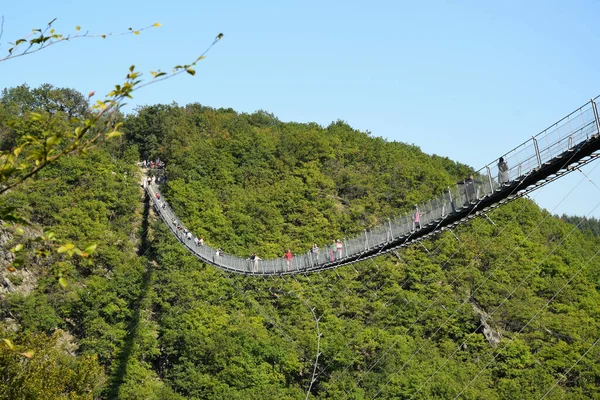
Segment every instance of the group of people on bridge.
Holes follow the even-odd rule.
[[[157,160],[143,160],[141,163],[141,167],[145,169],[164,169],[165,165],[165,163],[160,160],[160,158],[155,159]]]
[[[475,180],[473,174],[469,174],[469,176],[455,184],[463,186],[462,193],[464,197],[464,204],[465,206],[479,199],[479,194],[478,185],[482,185],[484,182],[477,180]],[[498,172],[497,182],[501,186],[510,183],[509,172],[509,166],[502,156],[500,157],[497,164]],[[418,205],[416,205],[416,210],[413,214],[413,218],[412,231],[414,231],[421,228],[421,218],[425,215],[421,210],[420,212]],[[456,206],[453,198],[450,202],[452,212],[456,212]]]
[[[308,254],[310,255],[309,259],[316,264],[320,261],[334,262],[340,260],[344,257],[344,245],[340,239],[332,240],[332,244],[324,246],[325,250],[325,258],[319,258],[320,252],[319,246],[314,242]],[[191,248],[199,248],[203,247],[205,243],[204,236],[196,236],[181,224],[177,220],[172,212],[166,212],[172,214],[171,222],[177,237]],[[478,190],[477,185],[483,183],[474,179],[471,173],[467,178],[456,183],[463,186],[463,193],[466,205],[478,199]],[[503,185],[509,182],[509,166],[502,157],[498,161],[498,184]],[[258,272],[261,259],[255,251],[247,260],[249,272]],[[421,223],[422,218],[425,214],[416,205],[416,210],[413,215],[412,231],[418,230],[422,228]],[[162,175],[157,175],[149,176],[144,180],[143,184],[149,187],[154,184],[166,183],[166,176]],[[163,169],[165,165],[158,157],[155,161],[144,160],[141,164],[142,168],[155,169]],[[291,269],[294,255],[289,247],[283,256],[288,273]],[[167,204],[164,199],[161,199],[159,191],[154,192],[156,199],[155,206],[165,212],[167,211]],[[221,265],[225,254],[220,247],[214,253],[212,257],[213,264]],[[451,201],[452,212],[456,212],[454,201]]]

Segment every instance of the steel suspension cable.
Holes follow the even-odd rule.
[[[454,352],[448,356],[442,365],[439,366],[433,374],[428,377],[428,378],[419,388],[413,395],[411,398],[418,394],[423,387],[438,373],[465,344],[467,344],[468,340],[466,340],[454,350]],[[551,211],[553,211],[561,205],[579,186],[584,181],[581,179],[560,201]],[[537,226],[533,228],[531,232],[525,237],[528,238],[533,232],[533,231],[540,227],[543,222],[551,216],[547,214],[540,222]],[[500,264],[502,266],[515,251],[517,248],[513,248],[510,254],[506,256]],[[476,291],[492,276],[493,270],[488,275],[484,281],[477,287],[475,291]],[[472,333],[476,332],[479,329],[484,325],[480,324]],[[491,317],[498,309],[497,307],[488,317]],[[600,164],[596,164],[592,170],[596,168]],[[386,386],[391,381],[389,381],[383,386]],[[462,307],[463,303],[459,308]],[[571,233],[574,231],[572,229]],[[508,297],[504,298],[507,299]]]
[[[577,270],[575,274],[571,276],[567,282],[563,284],[559,290],[543,305],[515,335],[515,338],[538,316],[562,291],[583,269],[585,267],[600,253],[600,249],[598,249],[594,255],[583,265]],[[500,354],[508,345],[514,341],[514,338],[510,338],[505,346],[499,351],[495,355],[471,380],[453,399],[456,400],[481,374]]]
[[[393,342],[391,346],[387,349],[381,357],[377,360],[371,366],[359,379],[356,383],[357,386],[364,378],[379,362],[397,343],[400,340],[398,339]],[[575,157],[577,153],[573,153],[563,164],[563,168],[569,165]],[[416,322],[418,322],[420,318],[420,317],[412,323],[409,327],[405,333],[413,327]],[[513,193],[518,190],[520,190],[519,185],[513,189]],[[439,296],[435,302],[430,305],[421,315],[429,309],[439,298]],[[485,247],[484,250],[491,244],[491,240]],[[534,172],[534,170],[531,170],[528,175]],[[506,197],[510,199],[510,195]],[[454,283],[458,277],[452,282]],[[346,396],[348,396],[348,392],[346,392]]]
[[[402,290],[410,278],[407,278],[402,284],[399,288],[395,289],[397,290],[390,296],[393,296],[401,290]],[[451,254],[448,258],[450,259],[460,251],[464,245],[461,244],[458,249],[455,250],[453,254]],[[425,284],[417,293],[417,295],[430,283],[436,278],[431,278],[429,281],[425,282]],[[438,246],[432,250],[432,252],[436,252],[441,248],[442,244],[438,244]],[[388,282],[388,281],[392,279],[388,277],[381,286]],[[443,268],[446,264],[447,266],[447,262],[440,266]],[[522,208],[523,210],[526,206],[526,205],[525,203]],[[396,256],[400,259],[399,255],[396,252]],[[347,346],[352,343],[352,339],[347,345]],[[375,315],[371,315],[371,319],[373,319]],[[511,223],[516,217],[516,216],[510,221]],[[506,227],[506,225],[504,229],[500,231],[501,234]],[[384,329],[389,325],[389,324],[384,327]],[[376,296],[374,295],[373,294],[372,298]],[[481,252],[478,254],[482,254],[482,250]],[[541,192],[537,192],[535,193],[539,193]],[[362,329],[366,329],[366,327]],[[455,234],[454,237],[456,238]],[[397,313],[396,316],[398,315]]]
[[[492,268],[486,277],[454,311],[438,327],[433,333],[429,335],[427,342],[417,349],[411,356],[390,378],[380,389],[373,398],[377,397],[381,392],[385,386],[387,386],[396,375],[407,366],[410,361],[430,342],[432,338],[465,304],[469,302],[470,298],[490,279],[492,278],[495,272],[495,268]],[[466,339],[462,344],[458,346],[451,355],[447,357],[445,361],[421,386],[413,395],[412,398],[419,393],[426,383],[442,369],[450,360],[464,345],[468,343]],[[552,218],[551,214],[547,214],[534,228],[532,228],[525,238],[528,239],[547,219]],[[559,203],[554,207],[552,211],[561,205],[573,192],[582,182],[584,180],[580,180],[580,182],[572,188],[570,192],[561,199]],[[502,265],[515,253],[519,246],[515,246],[512,250],[504,259],[496,264]],[[476,332],[483,326],[482,322],[472,333]],[[497,309],[493,313],[488,315],[488,318],[492,316]],[[517,218],[520,214],[520,211],[516,216]],[[503,299],[506,300],[510,295]]]
[[[577,359],[569,368],[568,368],[566,372],[559,377],[559,378],[553,385],[539,400],[542,400],[546,398],[559,383],[561,380],[566,379],[567,376],[576,365],[600,342],[600,337]]]
[[[376,360],[358,380],[355,384],[356,387],[364,378],[389,352],[398,343],[399,339],[396,339],[386,350],[383,355]],[[406,334],[421,318],[433,305],[437,304],[443,293],[435,298],[424,311],[421,312],[415,321],[413,321],[403,334]],[[441,267],[442,268],[449,263],[453,256],[457,254],[464,246],[463,242]],[[479,254],[481,254],[497,239],[494,236],[480,251]],[[455,276],[449,287],[453,284],[461,277],[464,272]],[[398,316],[411,302],[407,302],[404,307],[395,314],[394,318]],[[519,190],[519,186],[515,187],[511,193],[513,193]],[[505,225],[505,226],[501,232],[509,226],[510,222]],[[424,285],[419,291],[416,296],[426,287]],[[382,329],[384,330],[392,323],[390,322]],[[524,203],[522,210],[527,206]],[[348,365],[343,372],[345,372],[349,367]],[[346,391],[346,396],[348,396],[348,391]],[[513,220],[517,217],[515,216]],[[353,362],[357,359],[355,358]]]

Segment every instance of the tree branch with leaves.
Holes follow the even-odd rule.
[[[96,251],[96,244],[77,246],[72,243],[60,243],[53,232],[47,231],[32,238],[24,236],[23,226],[30,224],[17,208],[6,203],[5,195],[65,156],[73,154],[85,155],[88,151],[101,143],[122,135],[119,111],[127,99],[131,99],[137,90],[184,73],[195,75],[195,68],[197,64],[224,35],[219,33],[202,53],[194,58],[190,63],[176,65],[170,72],[150,71],[151,79],[144,80],[144,75],[131,65],[122,83],[118,84],[102,99],[90,104],[95,92],[90,93],[85,100],[86,106],[82,112],[68,115],[60,110],[29,109],[18,113],[4,123],[2,127],[11,139],[3,142],[0,151],[0,219],[13,233],[15,240],[10,250],[16,257],[8,269],[14,271],[20,259],[26,263],[25,250],[33,251],[33,257],[47,257],[52,254],[87,259]],[[55,18],[42,29],[32,29],[31,33],[11,43],[6,55],[0,59],[0,63],[30,55],[57,44],[84,38],[98,38],[105,39],[112,36],[137,35],[148,29],[160,27],[160,22],[137,29],[129,28],[123,32],[93,34],[77,26],[73,34],[59,34],[54,27]],[[0,28],[0,40],[4,33],[4,18],[2,18]],[[59,275],[60,286],[67,287],[67,281]],[[14,347],[5,340],[6,347],[12,351]]]

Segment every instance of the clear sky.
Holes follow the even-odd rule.
[[[437,154],[479,168],[524,141],[600,93],[600,22],[600,4],[596,1],[428,1],[257,1],[110,1],[94,2],[85,0],[52,2],[32,0],[25,3],[7,2],[0,9],[5,20],[0,54],[6,54],[10,42],[58,17],[54,25],[59,33],[74,33],[76,24],[93,33],[120,32],[160,22],[163,26],[138,35],[72,41],[0,65],[0,88],[28,83],[32,88],[46,82],[59,87],[72,87],[86,94],[94,89],[100,94],[107,93],[115,83],[120,83],[131,63],[144,71],[170,68],[194,60],[221,31],[225,35],[198,67],[196,77],[183,76],[139,90],[124,111],[130,111],[137,105],[176,102],[181,105],[196,102],[215,107],[230,107],[245,113],[263,109],[285,121],[316,122],[324,126],[340,118],[354,127],[391,140],[413,143],[429,154]],[[600,197],[600,190],[586,180],[554,210],[557,205],[583,177],[578,171],[531,196],[542,206],[557,213],[600,216],[600,207],[592,211]],[[600,162],[596,161],[583,170],[600,187]]]

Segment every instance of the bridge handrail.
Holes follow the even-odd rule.
[[[293,257],[289,263],[283,258],[261,260],[256,262],[229,254],[217,255],[217,249],[206,244],[200,246],[183,236],[184,226],[163,198],[157,186],[144,181],[144,186],[160,216],[180,242],[199,258],[208,263],[229,271],[250,274],[267,274],[290,273],[320,269],[327,265],[377,249],[403,236],[408,240],[413,234],[424,227],[439,225],[441,221],[501,189],[506,184],[499,181],[497,161],[493,161],[474,173],[473,185],[463,183],[450,187],[440,196],[420,205],[416,205],[413,213],[399,216],[358,236],[342,239],[342,248],[340,254],[334,242],[319,249],[319,253],[307,252]],[[567,157],[586,141],[600,133],[600,123],[596,102],[600,97],[598,96],[530,139],[501,156],[509,165],[509,183],[523,179],[557,157]]]

